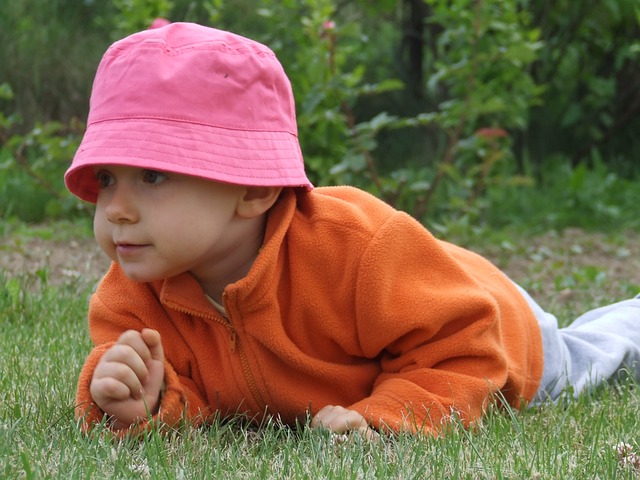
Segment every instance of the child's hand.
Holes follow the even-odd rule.
[[[127,427],[136,421],[156,412],[159,406],[159,398],[164,378],[164,354],[159,333],[150,329],[143,329],[142,331],[128,330],[121,335],[115,345],[105,352],[94,371],[90,387],[90,392],[96,404],[113,419],[113,427],[117,429]]]
[[[336,433],[343,433],[351,431],[357,431],[365,438],[369,440],[375,441],[379,440],[379,434],[374,430],[370,428],[365,418],[358,412],[354,410],[349,410],[339,406],[328,405],[321,409],[313,418],[310,424],[311,428],[324,428]]]

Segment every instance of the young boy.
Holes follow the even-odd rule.
[[[172,424],[186,417],[195,423],[242,413],[259,422],[268,414],[288,424],[303,423],[341,433],[356,429],[371,438],[384,431],[438,432],[453,413],[470,425],[495,396],[516,407],[557,397],[567,385],[577,393],[627,368],[640,377],[640,298],[589,312],[565,329],[486,259],[435,238],[416,221],[362,191],[348,187],[313,188],[305,174],[298,140],[293,97],[288,79],[273,53],[261,44],[227,32],[182,22],[140,32],[115,43],[104,55],[95,78],[86,135],[64,179],[71,193],[96,205],[94,229],[98,244],[114,262],[90,301],[90,335],[95,345],[81,372],[77,392],[77,413],[87,429],[107,416],[111,428],[121,434],[145,430],[151,418]]]

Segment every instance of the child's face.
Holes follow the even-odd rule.
[[[94,232],[99,245],[111,259],[118,262],[127,276],[135,281],[146,282],[167,278],[190,270],[196,277],[210,275],[221,264],[229,266],[242,251],[239,247],[246,232],[243,222],[236,213],[238,203],[245,193],[245,187],[214,182],[194,177],[124,166],[107,165],[94,168],[100,187],[96,205]],[[247,260],[237,259],[239,264]]]

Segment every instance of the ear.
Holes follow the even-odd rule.
[[[283,187],[259,187],[247,186],[243,195],[237,204],[236,213],[242,218],[248,219],[260,216],[269,210],[277,200],[281,192]]]

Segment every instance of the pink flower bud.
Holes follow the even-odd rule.
[[[336,27],[336,25],[334,21],[332,20],[328,20],[323,23],[323,30],[328,31],[334,30]]]

